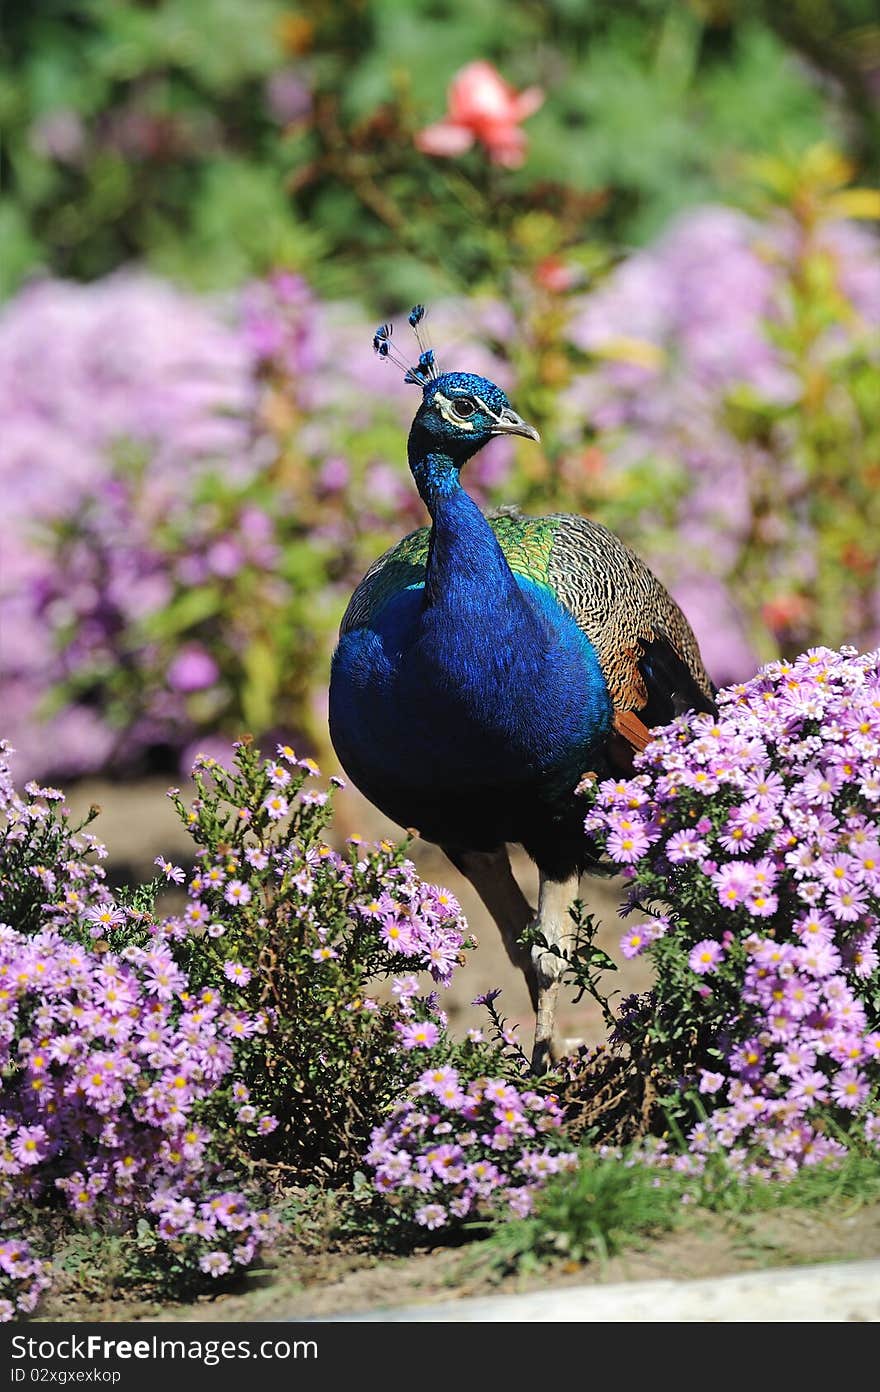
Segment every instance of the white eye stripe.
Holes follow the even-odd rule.
[[[453,399],[446,397],[443,393],[436,391],[433,397],[433,401],[437,406],[442,416],[450,423],[464,430],[473,430],[473,421],[456,414],[453,409]],[[480,398],[472,394],[467,394],[471,400],[495,422],[501,418]]]
[[[473,430],[473,422],[465,418],[460,417],[454,413],[452,400],[437,390],[433,397],[433,401],[445,420],[459,428],[469,431]]]

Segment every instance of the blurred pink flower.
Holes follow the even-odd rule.
[[[70,108],[60,107],[43,113],[34,122],[30,129],[29,136],[32,148],[44,157],[65,164],[76,164],[85,150],[87,135],[85,125],[77,112]]]
[[[449,87],[447,118],[418,132],[415,138],[416,147],[425,153],[447,157],[465,153],[477,139],[484,145],[493,163],[515,168],[523,164],[527,140],[518,125],[538,109],[545,99],[541,88],[531,87],[519,93],[507,83],[490,63],[480,60],[468,64],[456,74]]]
[[[167,676],[168,684],[172,689],[183,692],[191,692],[207,688],[215,682],[219,675],[219,668],[209,653],[199,645],[192,644],[184,648],[174,659],[169,667]]]
[[[280,125],[286,125],[300,120],[309,114],[312,102],[312,96],[307,84],[295,69],[286,68],[272,74],[266,83],[264,90],[266,104],[271,115]]]

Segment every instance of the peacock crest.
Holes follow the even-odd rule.
[[[389,321],[379,326],[373,335],[373,349],[381,359],[392,362],[404,372],[404,381],[419,386],[424,390],[441,375],[436,363],[435,354],[428,339],[424,323],[427,311],[424,305],[418,304],[411,309],[408,321],[414,333],[419,349],[419,356],[415,365],[408,365],[403,357],[392,343],[393,324]]]

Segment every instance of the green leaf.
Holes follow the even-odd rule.
[[[174,637],[200,624],[220,611],[221,599],[219,591],[212,588],[200,587],[180,594],[163,610],[150,615],[144,620],[143,631],[146,638],[157,639]]]
[[[250,642],[243,655],[244,683],[242,697],[242,710],[246,726],[255,731],[265,731],[271,724],[276,705],[276,697],[279,685],[279,665],[272,641],[260,635]]]

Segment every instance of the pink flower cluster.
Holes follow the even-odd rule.
[[[448,985],[455,967],[459,962],[468,927],[457,900],[448,890],[421,881],[412,862],[407,861],[391,877],[393,886],[374,899],[356,906],[359,915],[374,926],[382,943],[391,955],[407,959],[416,970],[428,970],[434,980],[443,985]]]
[[[34,1311],[43,1292],[50,1284],[47,1265],[32,1254],[28,1243],[17,1238],[0,1238],[0,1323],[10,1322],[19,1314],[29,1314]]]
[[[204,1274],[217,1279],[250,1265],[266,1243],[276,1233],[276,1225],[270,1214],[253,1210],[246,1196],[239,1191],[225,1191],[207,1197],[183,1195],[161,1190],[146,1206],[156,1222],[156,1232],[161,1239],[170,1243]]]
[[[399,971],[428,971],[437,983],[448,985],[465,943],[467,928],[459,903],[446,889],[422,882],[412,861],[396,862],[389,841],[372,847],[355,834],[345,855],[310,834],[310,815],[324,819],[329,794],[302,789],[304,781],[320,776],[320,769],[312,758],[298,759],[290,746],[278,745],[275,758],[264,761],[262,772],[273,791],[254,809],[245,805],[232,810],[240,825],[255,833],[253,843],[231,846],[213,860],[205,849],[197,852],[198,865],[187,886],[189,903],[183,913],[165,922],[171,937],[185,938],[195,928],[204,929],[210,938],[223,938],[230,909],[251,903],[270,872],[284,902],[289,903],[303,932],[318,943],[311,956],[317,964],[331,963],[347,953],[350,938],[371,928],[377,956],[387,970],[390,958]],[[223,974],[231,984],[246,987],[252,973],[232,959],[224,964]],[[223,771],[212,757],[198,756],[195,770],[223,777]],[[281,823],[293,815],[305,820],[289,835]],[[368,879],[374,886],[377,871],[381,881],[378,894],[366,895],[361,889]],[[346,913],[328,920],[327,904],[346,904]],[[167,878],[177,879],[178,867],[162,864]],[[409,1016],[413,1009],[401,998],[403,1013]],[[189,816],[198,816],[199,799],[191,807]],[[278,830],[273,841],[269,828]]]
[[[100,938],[109,926],[128,921],[130,914],[118,908],[106,883],[106,872],[99,862],[107,856],[106,848],[89,831],[73,831],[61,789],[27,782],[24,797],[19,795],[13,781],[10,764],[13,751],[7,740],[0,740],[0,816],[3,832],[2,856],[3,872],[0,876],[0,920],[11,919],[20,927],[31,929],[46,925],[62,928],[83,923],[89,936]]]
[[[548,1177],[576,1163],[561,1131],[562,1114],[554,1096],[519,1089],[500,1079],[484,1078],[469,1082],[453,1066],[442,1064],[427,1069],[393,1110],[389,1120],[373,1132],[366,1160],[374,1171],[374,1186],[392,1205],[418,1225],[434,1230],[464,1219],[510,1212],[522,1217],[530,1212],[535,1191]]]
[[[174,960],[170,941],[158,932],[149,947],[127,947],[120,952],[89,950],[48,928],[29,937],[0,924],[0,1065],[14,1080],[5,1091],[0,1127],[0,1202],[40,1198],[50,1186],[63,1195],[71,1210],[80,1216],[143,1202],[145,1193],[203,1182],[211,1160],[211,1135],[199,1119],[199,1103],[229,1083],[242,1016],[212,990],[194,991]]]
[[[147,680],[128,737],[131,749],[142,749],[163,727],[189,738],[185,691],[212,685],[217,674],[209,655],[196,645],[179,655],[164,681],[168,659],[141,628],[184,587],[205,576],[222,579],[249,562],[272,563],[271,520],[254,509],[241,515],[235,537],[220,534],[194,496],[218,462],[229,481],[243,484],[257,469],[251,437],[257,390],[245,344],[207,303],[144,274],[122,272],[89,286],[46,280],[25,288],[0,314],[0,405],[4,418],[4,447],[0,467],[9,524],[0,587],[0,617],[5,633],[5,726],[29,771],[75,774],[112,759],[117,735],[93,702],[70,699],[40,728],[33,715],[43,689],[113,660],[120,631],[129,633],[128,662],[162,667],[159,687]],[[168,554],[169,538],[181,530],[189,542],[185,552]]]
[[[320,839],[330,813],[329,793],[314,788],[319,766],[283,744],[269,760],[240,744],[233,773],[206,754],[195,761],[196,797],[187,809],[176,789],[170,794],[199,847],[191,873],[159,856],[156,863],[168,886],[186,886],[185,907],[162,919],[114,899],[97,859],[107,853],[98,841],[72,829],[59,790],[30,784],[25,798],[15,792],[9,766],[9,745],[0,743],[0,904],[19,927],[0,923],[0,1068],[6,1079],[0,1116],[0,1215],[15,1202],[43,1203],[61,1195],[73,1216],[95,1222],[122,1211],[150,1220],[157,1244],[172,1244],[178,1268],[218,1278],[252,1262],[271,1227],[240,1192],[213,1193],[233,1147],[251,1151],[280,1127],[272,1103],[290,1125],[291,1096],[267,1080],[261,1052],[268,1037],[286,1039],[276,1009],[265,1007],[261,933],[288,932],[288,948],[305,966],[304,1032],[319,1026],[328,1009],[357,1012],[363,1048],[375,1034],[376,1065],[407,1084],[419,1069],[409,1051],[436,1043],[447,1023],[434,992],[420,995],[419,972],[446,984],[465,944],[466,925],[454,896],[423,881],[390,842],[371,846],[354,836],[341,854]],[[362,991],[370,979],[395,972],[392,1004],[382,1007]]]
[[[11,780],[9,744],[0,741],[0,910],[21,925],[22,931],[0,922],[0,1067],[5,1079],[0,1120],[0,1216],[27,1201],[63,1197],[71,1213],[87,1220],[123,1209],[142,1214],[153,1204],[215,1204],[211,1189],[217,1167],[212,1134],[202,1114],[227,1092],[242,1135],[269,1134],[277,1119],[247,1107],[248,1089],[232,1079],[237,1041],[265,1029],[265,1019],[231,1005],[220,990],[195,987],[177,957],[176,919],[157,925],[139,911],[117,905],[98,860],[107,854],[94,835],[73,832],[60,790],[28,783],[25,798],[18,795]],[[6,1243],[0,1263],[11,1298],[0,1297],[0,1319],[31,1309],[48,1282],[47,1270],[19,1243]],[[239,1266],[251,1260],[268,1234],[267,1217],[250,1209],[241,1236],[223,1250]],[[222,1215],[190,1233],[193,1264],[222,1244]],[[170,1241],[170,1227],[157,1224],[159,1240]],[[177,867],[164,863],[170,881],[178,878]],[[219,1262],[205,1273],[222,1275]]]
[[[585,825],[630,882],[629,906],[662,910],[623,938],[624,953],[649,950],[657,967],[656,1009],[689,979],[695,1030],[715,1022],[714,1048],[723,1056],[723,1069],[706,1059],[694,1082],[715,1110],[689,1134],[693,1161],[720,1147],[740,1167],[782,1175],[843,1151],[845,1134],[879,1143],[880,1019],[878,1012],[880,913],[880,650],[860,656],[852,649],[813,648],[794,661],[769,664],[752,680],[719,693],[719,717],[687,714],[659,732],[638,760],[635,778],[599,784]],[[639,847],[635,858],[625,850],[624,840]]]

